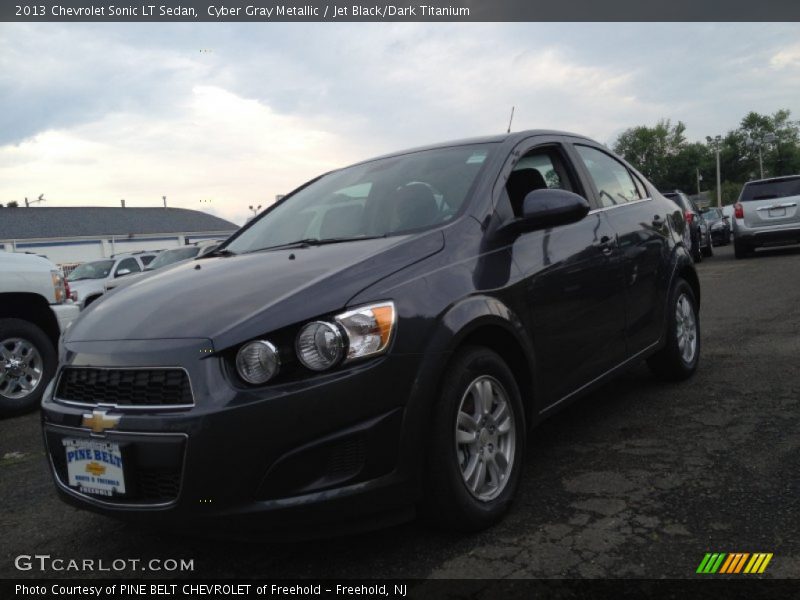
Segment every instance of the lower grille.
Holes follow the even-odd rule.
[[[124,407],[151,407],[192,406],[193,400],[188,374],[182,369],[108,369],[67,367],[62,370],[56,390],[56,398],[64,401],[88,405],[109,404]]]
[[[119,444],[122,454],[126,493],[113,496],[99,496],[85,495],[109,504],[163,505],[175,502],[180,494],[186,438],[182,436],[162,436],[147,439],[122,434],[114,438],[114,442]],[[69,486],[66,456],[62,439],[77,437],[50,430],[46,430],[47,445],[56,477],[62,485],[80,493],[78,489]]]

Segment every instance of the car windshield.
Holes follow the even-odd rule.
[[[458,213],[489,154],[493,145],[488,143],[420,151],[376,160],[333,172],[320,178],[273,207],[225,247],[227,251],[238,254],[298,243],[328,242],[386,236],[431,228],[445,223]]]
[[[722,210],[718,208],[711,208],[703,213],[705,218],[710,220],[721,219],[723,216]]]
[[[800,177],[748,183],[743,188],[739,201],[742,202],[781,198],[800,195]]]
[[[187,247],[177,248],[164,251],[157,256],[148,266],[145,270],[155,270],[173,263],[195,257],[200,249],[195,246],[189,246]]]
[[[108,276],[114,264],[115,260],[103,260],[81,264],[68,275],[67,280],[72,281],[91,279],[103,279]]]

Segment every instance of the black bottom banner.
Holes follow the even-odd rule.
[[[54,600],[80,600],[93,598],[107,600],[138,598],[145,600],[166,599],[179,600],[203,598],[263,599],[290,598],[441,599],[504,599],[661,598],[681,600],[709,597],[717,599],[800,598],[800,580],[784,580],[719,578],[684,580],[508,580],[445,580],[343,580],[339,581],[281,580],[115,580],[111,579],[17,580],[0,580],[0,597],[4,600],[31,598]]]

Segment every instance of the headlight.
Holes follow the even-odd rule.
[[[51,275],[54,291],[55,303],[63,303],[67,298],[65,280],[60,271],[55,270],[51,270]]]
[[[236,367],[239,374],[246,382],[253,384],[264,384],[277,374],[280,366],[279,355],[274,345],[267,341],[257,340],[244,344],[237,353],[236,360]]]
[[[320,321],[315,321],[304,326],[300,331],[296,340],[296,349],[299,360],[308,368],[315,371],[320,371],[330,368],[339,362],[343,356],[345,345],[342,334],[336,324]]]
[[[334,318],[345,331],[348,340],[347,361],[382,353],[387,348],[395,326],[395,307],[392,301],[378,304],[366,306],[339,315]]]
[[[297,355],[302,364],[314,371],[323,371],[339,363],[380,354],[387,349],[395,327],[396,315],[394,302],[383,302],[358,308],[335,316],[333,322],[317,321],[307,324],[300,330],[295,343]]]

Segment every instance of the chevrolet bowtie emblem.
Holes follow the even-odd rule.
[[[104,410],[93,410],[92,414],[83,414],[82,426],[90,428],[94,433],[101,433],[108,429],[116,428],[120,420],[120,416],[111,416]]]

